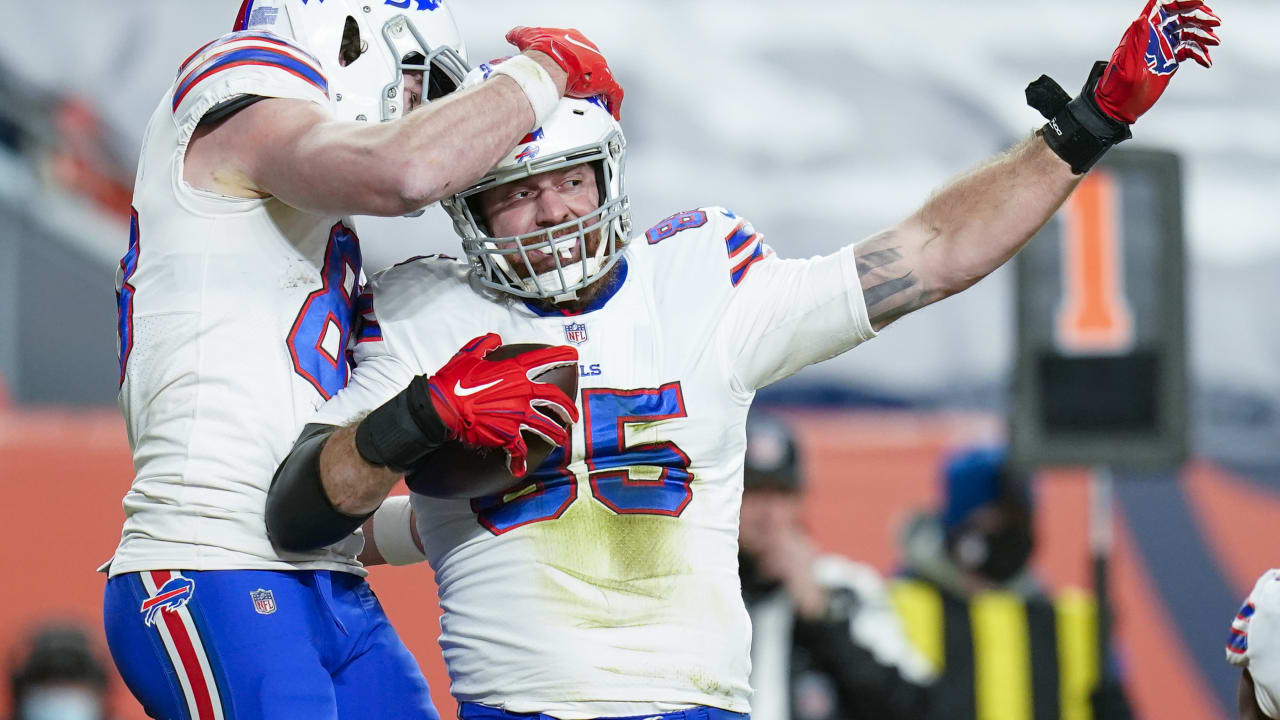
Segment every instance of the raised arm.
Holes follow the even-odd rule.
[[[958,178],[933,195],[916,213],[894,226],[855,245],[856,264],[872,325],[877,331],[899,317],[968,288],[1012,257],[1055,212],[1081,179],[1037,134],[982,166]]]
[[[607,96],[616,114],[623,95],[598,49],[576,31],[516,27],[507,38],[525,52],[491,68],[486,81],[443,97],[388,123],[332,121],[322,106],[303,100],[272,98],[253,103],[224,119],[202,124],[194,133],[185,159],[184,178],[192,186],[235,197],[276,197],[295,208],[323,215],[401,215],[418,210],[478,180],[553,110],[562,94]]]
[[[1206,67],[1211,65],[1208,49],[1219,42],[1212,29],[1221,23],[1201,0],[1149,0],[1140,15],[1128,28],[1109,62],[1097,62],[1080,95],[1073,100],[1049,78],[1043,76],[1027,88],[1027,101],[1050,121],[1034,136],[984,165],[952,181],[903,222],[855,245],[856,264],[872,324],[878,330],[901,316],[968,288],[1012,257],[1056,211],[1084,175],[1109,147],[1130,137],[1129,127],[1156,102],[1182,60],[1190,59]]]
[[[192,139],[184,167],[184,179],[193,186],[237,197],[273,196],[298,209],[325,215],[355,214],[393,216],[419,209],[481,177],[534,125],[534,109],[518,83],[507,75],[498,75],[471,89],[450,94],[389,123],[365,123],[331,120],[323,107],[306,101],[273,98],[254,103],[224,120],[199,126]],[[557,93],[563,91],[566,74],[543,55],[537,64],[554,80]]]

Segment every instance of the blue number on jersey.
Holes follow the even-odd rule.
[[[557,518],[573,503],[577,495],[577,485],[574,475],[567,470],[567,458],[572,456],[563,448],[556,448],[532,474],[532,491],[527,483],[507,493],[474,499],[470,503],[480,524],[494,534],[498,535],[527,524]]]
[[[596,389],[584,390],[582,402],[587,443],[586,457],[593,497],[619,514],[649,514],[679,516],[691,500],[689,458],[678,446],[668,441],[626,447],[623,435],[624,424],[686,417],[680,383],[673,382],[656,389],[622,390]],[[558,447],[532,475],[533,482],[506,493],[472,500],[472,509],[481,525],[496,535],[527,524],[559,518],[577,498],[576,477],[566,468],[572,452]],[[641,480],[632,477],[631,470],[639,466],[659,470],[657,479]]]
[[[358,281],[362,261],[358,239],[354,232],[338,221],[331,230],[322,271],[323,286],[309,294],[300,309],[286,341],[296,373],[305,379],[327,400],[346,385],[349,369],[346,350],[354,319],[354,297],[346,285],[348,270],[353,278],[353,284]],[[329,349],[324,346],[326,338],[330,339]]]
[[[626,446],[623,427],[628,423],[650,423],[662,420],[686,417],[680,384],[674,381],[659,388],[627,391],[591,389],[582,391],[582,402],[587,438],[586,456],[593,496],[613,511],[622,514],[650,514],[679,516],[691,499],[689,457],[671,441]],[[632,476],[630,467],[662,468],[656,479],[638,479]]]
[[[133,343],[133,302],[136,288],[128,282],[136,271],[140,249],[140,235],[137,211],[131,206],[130,236],[128,248],[120,263],[122,274],[122,284],[116,294],[118,315],[118,333],[120,376],[119,383],[123,383],[126,365]]]
[[[703,226],[707,221],[706,213],[699,210],[694,210],[675,214],[660,222],[645,233],[649,244],[656,244],[682,231]]]
[[[438,8],[439,4],[439,0],[416,0],[416,8],[418,11],[429,10],[434,10]],[[408,9],[410,4],[410,0],[385,0],[385,5],[390,5],[402,9]]]

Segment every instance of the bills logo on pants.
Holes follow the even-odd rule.
[[[150,571],[138,573],[149,596],[140,606],[144,622],[157,630],[178,677],[190,717],[201,720],[222,720],[223,715],[221,699],[206,652],[187,606],[194,596],[195,582],[175,572],[167,571]]]
[[[432,704],[429,689],[414,658],[401,643],[367,582],[352,573],[317,570],[177,570],[124,572],[108,579],[104,592],[104,625],[112,657],[127,687],[151,717],[178,720],[262,720],[346,717],[348,708],[375,709],[354,715],[405,720],[442,720]],[[150,625],[144,618],[154,605]]]
[[[162,585],[158,591],[141,603],[140,611],[143,615],[145,624],[150,627],[154,625],[157,614],[162,611],[175,612],[185,606],[193,596],[194,590],[194,581],[181,576],[174,576]]]

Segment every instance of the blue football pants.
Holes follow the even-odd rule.
[[[104,622],[111,655],[124,680],[150,717],[165,720],[251,720],[285,718],[344,720],[360,718],[410,718],[416,720],[440,720],[419,667],[390,624],[369,585],[360,577],[344,572],[311,571],[220,570],[216,571],[154,571],[122,574],[108,580],[104,597]]]

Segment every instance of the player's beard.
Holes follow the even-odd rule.
[[[582,243],[574,242],[571,247],[571,255],[569,259],[553,257],[552,253],[541,254],[530,258],[527,266],[523,261],[512,263],[512,267],[516,276],[522,280],[528,280],[531,269],[534,274],[540,275],[553,272],[559,267],[563,268],[583,262],[582,254],[583,250]],[[598,228],[585,234],[585,250],[588,258],[594,256],[602,240],[602,228]],[[567,231],[558,237],[569,235],[573,231]],[[559,248],[547,248],[557,253]]]
[[[553,298],[546,298],[533,301],[542,309],[550,311],[566,311],[572,313],[581,312],[602,295],[616,287],[623,264],[617,263],[612,267],[600,278],[586,287],[577,291],[576,297],[556,303]]]

